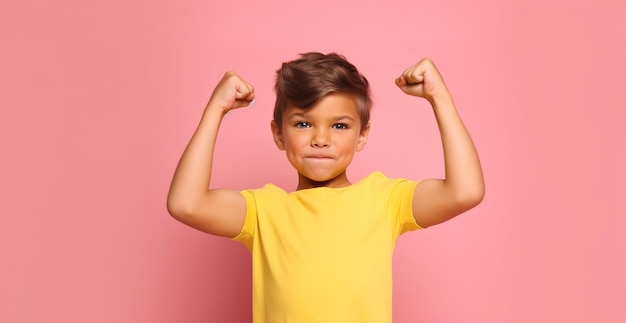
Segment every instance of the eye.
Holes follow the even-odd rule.
[[[338,124],[334,124],[333,127],[334,129],[343,130],[347,129],[350,127],[347,124],[343,123],[336,123]]]
[[[296,122],[294,126],[297,128],[308,128],[310,127],[310,123],[305,121],[298,121],[300,122]]]

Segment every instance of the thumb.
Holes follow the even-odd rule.
[[[402,76],[397,77],[395,80],[396,85],[401,88],[407,85],[408,83],[405,77],[401,75]]]
[[[250,85],[243,83],[245,84],[238,84],[236,87],[236,100],[244,100],[251,101],[254,97],[254,90]]]
[[[424,82],[424,76],[423,74],[419,74],[415,75],[416,74],[411,74],[407,76],[403,76],[404,79],[406,83],[405,85],[416,85]]]

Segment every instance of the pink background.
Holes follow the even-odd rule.
[[[390,1],[382,6],[361,1],[143,1],[11,1],[0,3],[0,127],[2,215],[0,221],[0,322],[248,322],[251,316],[250,256],[242,245],[189,229],[168,216],[165,206],[167,190],[176,162],[192,133],[214,85],[226,69],[234,69],[257,87],[257,105],[228,116],[220,133],[214,176],[215,185],[241,189],[273,182],[289,189],[295,187],[295,174],[271,140],[269,125],[273,103],[273,73],[280,63],[306,51],[336,51],[348,57],[371,81],[375,102],[370,140],[349,171],[354,181],[377,169],[391,176],[418,178],[443,175],[442,154],[435,121],[426,103],[403,95],[393,84],[393,77],[425,55],[434,59],[443,74],[479,150],[487,182],[487,195],[481,206],[445,224],[401,237],[394,258],[394,322],[626,322],[626,112],[626,26],[624,1],[486,1]]]

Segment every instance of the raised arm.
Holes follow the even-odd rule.
[[[237,190],[223,189],[211,189],[210,185],[213,157],[217,134],[224,115],[230,110],[248,106],[254,98],[254,88],[234,72],[227,72],[216,87],[205,109],[199,125],[186,148],[176,168],[170,188],[167,201],[167,209],[174,218],[196,229],[219,236],[234,237],[239,234],[244,222],[246,211],[246,204],[242,195]]]
[[[427,179],[422,181],[417,185],[413,198],[413,213],[416,221],[421,227],[426,227],[446,221],[476,206],[482,201],[485,189],[482,172],[477,152],[470,136],[457,112],[451,96],[440,74],[431,59],[424,59],[405,71],[396,79],[396,83],[401,90],[407,94],[427,99],[432,106],[438,125],[442,141],[445,166],[445,179]]]

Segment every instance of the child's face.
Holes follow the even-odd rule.
[[[299,173],[299,189],[323,186],[328,187],[341,187],[351,185],[346,176],[346,170],[352,159],[355,152],[363,149],[366,142],[369,129],[369,124],[361,130],[360,118],[355,100],[350,95],[340,94],[332,94],[325,97],[313,107],[305,110],[289,105],[284,113],[281,128],[272,121],[272,131],[278,148],[285,151],[289,161]]]

